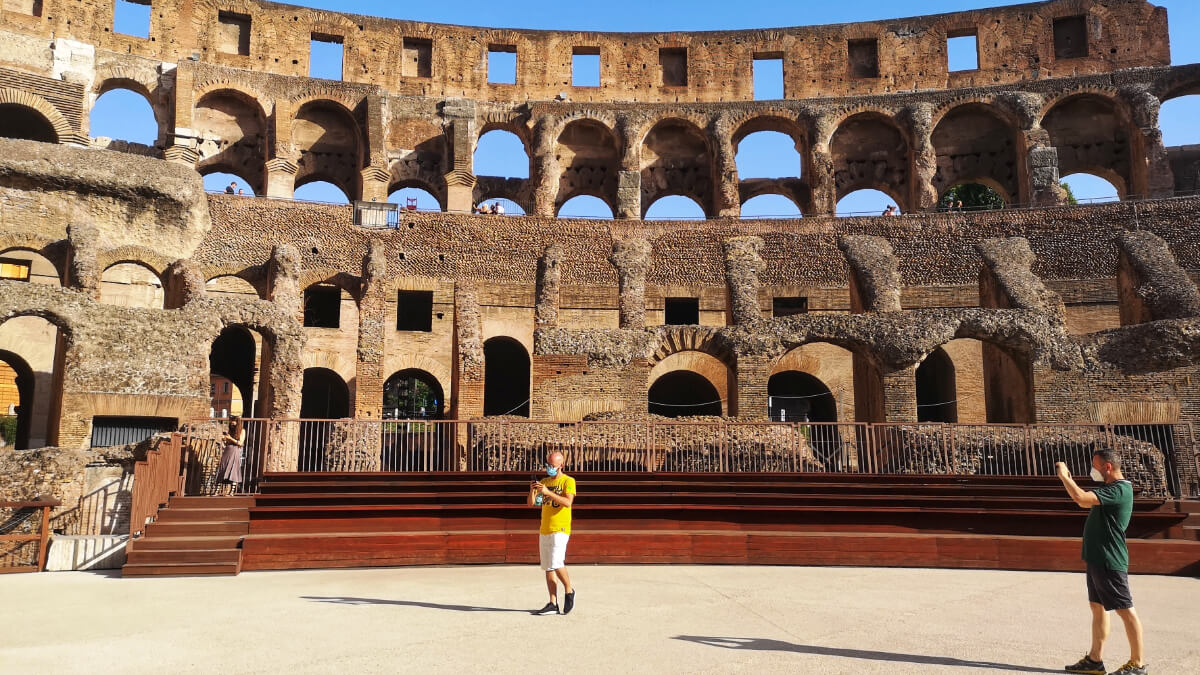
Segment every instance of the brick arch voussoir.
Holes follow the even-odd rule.
[[[1074,87],[1063,91],[1051,96],[1047,96],[1038,115],[1038,124],[1042,125],[1049,114],[1060,105],[1068,102],[1073,99],[1094,96],[1102,99],[1111,104],[1124,123],[1131,124],[1133,116],[1128,104],[1116,87],[1107,87],[1087,86],[1085,87]]]
[[[815,143],[828,148],[833,139],[849,120],[860,115],[869,115],[876,119],[881,119],[898,130],[910,147],[914,144],[909,127],[900,120],[901,109],[865,104],[840,108],[829,118],[827,123],[828,135],[819,139],[814,139]]]
[[[142,246],[129,245],[101,251],[97,254],[97,268],[104,271],[115,265],[125,263],[139,264],[153,271],[161,280],[168,267],[175,259]]]
[[[198,108],[205,98],[212,96],[229,95],[253,107],[253,111],[265,122],[273,108],[273,103],[270,98],[252,86],[222,78],[200,82],[193,88],[193,109]],[[270,105],[263,103],[267,101]]]
[[[0,88],[0,104],[12,104],[21,105],[33,109],[43,116],[52,127],[60,143],[73,134],[73,129],[63,114],[52,104],[45,99],[33,93],[13,88]]]
[[[644,146],[651,132],[661,124],[673,121],[682,121],[688,123],[699,137],[703,138],[709,155],[713,154],[713,141],[708,131],[714,120],[713,116],[689,110],[671,110],[641,120],[635,128],[636,130],[632,137],[637,139],[638,146]]]
[[[933,112],[929,127],[931,134],[945,118],[949,114],[965,106],[976,107],[981,107],[994,115],[1008,126],[1014,133],[1022,128],[1021,115],[1004,97],[992,95],[970,95],[954,98],[941,104]]]
[[[659,330],[659,343],[647,359],[652,367],[668,357],[679,352],[694,351],[705,353],[717,359],[736,372],[736,354],[732,346],[716,328],[690,326],[661,326]]]

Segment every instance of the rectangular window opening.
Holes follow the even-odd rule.
[[[770,54],[756,54],[752,60],[753,90],[753,100],[779,100],[785,98],[783,54],[772,53]]]
[[[772,314],[774,318],[779,318],[801,314],[806,314],[808,311],[808,301],[807,297],[774,297],[772,301]]]
[[[572,87],[599,87],[601,83],[601,57],[599,47],[575,47],[572,52]]]
[[[669,325],[699,325],[699,299],[694,297],[676,297],[664,299],[664,324]]]
[[[42,16],[42,8],[43,4],[42,0],[4,0],[2,6],[4,11],[38,17]]]
[[[116,0],[114,7],[113,28],[114,32],[142,38],[148,38],[150,30],[151,8],[151,0]]]
[[[29,281],[30,277],[31,264],[29,261],[12,259],[0,259],[0,279],[4,279],[22,281]]]
[[[398,292],[397,305],[397,331],[413,331],[428,332],[432,330],[433,291],[408,291],[402,290]]]
[[[661,48],[659,58],[662,75],[662,86],[687,86],[688,82],[687,48]]]
[[[1072,16],[1055,19],[1053,23],[1053,33],[1055,57],[1059,59],[1084,57],[1088,56],[1088,42],[1086,16]]]
[[[176,429],[179,421],[175,418],[151,417],[133,417],[97,416],[92,418],[92,431],[90,447],[107,447],[141,442],[157,434]]]
[[[878,51],[878,41],[872,38],[868,39],[852,40],[848,41],[848,55],[849,75],[853,78],[879,78]]]
[[[968,33],[948,34],[946,45],[948,72],[970,71],[979,69],[978,43],[977,34],[973,31]]]
[[[427,78],[432,77],[432,41],[428,39],[405,37],[403,41],[402,49],[403,53],[402,76],[407,77]]]
[[[492,84],[516,84],[517,78],[517,51],[515,45],[497,45],[493,44],[488,47],[488,82]]]
[[[250,36],[251,20],[250,16],[231,12],[220,11],[218,15],[217,38],[216,51],[229,54],[250,55]]]
[[[310,64],[309,73],[310,77],[334,80],[343,80],[344,37],[313,33],[310,42]]]
[[[341,290],[334,286],[316,286],[306,289],[304,295],[304,326],[318,328],[340,328],[340,318]]]

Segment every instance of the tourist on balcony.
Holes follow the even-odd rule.
[[[574,606],[575,594],[565,564],[565,556],[571,529],[572,508],[576,492],[575,479],[562,471],[565,459],[562,453],[556,451],[547,456],[546,477],[532,482],[528,495],[527,505],[541,507],[541,522],[539,532],[540,566],[544,571],[550,601],[534,614],[540,615],[559,614],[556,579],[562,582],[564,590],[564,601],[561,614],[571,613]]]
[[[1147,671],[1143,651],[1143,627],[1134,608],[1128,581],[1129,557],[1125,534],[1133,511],[1133,492],[1131,483],[1121,474],[1119,453],[1111,449],[1098,449],[1093,453],[1090,477],[1102,485],[1092,491],[1085,491],[1074,482],[1066,463],[1056,462],[1056,472],[1071,498],[1081,507],[1089,509],[1082,540],[1082,558],[1086,564],[1086,585],[1092,617],[1092,640],[1090,650],[1080,661],[1065,668],[1067,672],[1106,674],[1101,654],[1110,629],[1109,611],[1115,611],[1123,622],[1131,653],[1129,661],[1112,675],[1145,675]]]
[[[225,187],[225,194],[234,194],[237,190],[237,185],[236,181],[232,181],[229,186]]]
[[[232,495],[238,483],[242,482],[241,456],[246,434],[241,418],[233,415],[230,419],[227,431],[222,434],[224,449],[218,464],[217,473],[218,494],[227,495]]]

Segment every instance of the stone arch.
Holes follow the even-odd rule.
[[[918,365],[914,372],[918,422],[935,422],[956,423],[958,419],[958,401],[955,364],[945,350],[939,347],[929,353]]]
[[[764,180],[760,181],[752,179],[739,183],[739,203],[744,206],[746,202],[764,195],[777,195],[785,198],[792,203],[802,215],[811,203],[811,192],[803,182],[798,180]]]
[[[384,372],[398,372],[408,370],[418,370],[429,374],[437,382],[447,401],[443,406],[443,411],[449,411],[449,402],[453,395],[453,379],[450,369],[446,364],[413,352],[406,352],[396,359],[388,359],[385,364]]]
[[[103,64],[97,68],[97,73],[91,93],[89,111],[89,131],[91,136],[95,136],[94,129],[90,129],[91,111],[102,96],[116,90],[125,90],[141,96],[149,106],[154,120],[155,127],[154,142],[150,145],[161,145],[164,138],[164,130],[172,116],[172,100],[164,95],[164,90],[160,85],[157,69],[131,67],[124,64]]]
[[[363,165],[365,148],[362,132],[352,112],[339,101],[323,98],[307,100],[297,107],[290,126],[290,141],[298,156],[294,187],[318,181],[327,181],[342,190],[350,202],[361,196],[361,169]]]
[[[1059,174],[1064,176],[1076,173],[1090,173],[1102,176],[1114,183],[1123,198],[1129,193],[1132,180],[1133,156],[1137,151],[1138,134],[1131,121],[1131,115],[1120,100],[1107,91],[1082,91],[1055,98],[1047,102],[1040,122],[1058,153]]]
[[[440,181],[435,185],[423,179],[414,177],[394,179],[389,185],[387,192],[389,196],[395,192],[407,188],[416,188],[425,191],[436,200],[439,208],[443,211],[446,209],[446,200],[445,185],[444,181]],[[399,206],[404,207],[403,203]]]
[[[230,88],[210,90],[198,98],[192,116],[192,127],[199,140],[197,170],[202,175],[215,172],[222,172],[236,175],[246,182],[258,196],[265,193],[265,170],[268,130],[266,114],[258,101],[241,90]]]
[[[0,259],[26,261],[29,265],[29,281],[33,283],[39,283],[58,287],[62,287],[62,270],[56,262],[44,254],[42,250],[31,247],[4,247],[0,244]]]
[[[215,298],[238,299],[261,299],[258,289],[246,279],[238,275],[232,274],[214,276],[207,280],[205,286],[206,294]]]
[[[484,365],[484,391],[483,416],[504,415],[530,417],[531,372],[529,352],[519,340],[506,336],[495,336],[483,343]]]
[[[387,125],[385,143],[391,159],[389,169],[392,184],[412,180],[431,186],[426,190],[438,198],[441,203],[445,203],[446,146],[446,135],[442,128],[422,118],[401,117],[393,120]]]
[[[532,211],[532,199],[525,179],[497,179],[493,180],[479,180],[473,191],[473,202],[478,204],[488,200],[506,199],[518,205],[527,214]]]
[[[779,177],[784,179],[791,178],[795,179],[806,175],[809,168],[803,165],[809,155],[808,150],[808,132],[804,125],[795,119],[778,113],[753,116],[738,123],[730,139],[736,166],[736,160],[742,141],[751,135],[766,132],[782,134],[791,139],[797,160],[795,173]],[[743,168],[737,164],[739,179],[745,180]]]
[[[21,90],[5,87],[0,90],[0,135],[11,138],[25,138],[47,142],[59,143],[73,135],[71,125],[57,108],[40,96]],[[8,127],[22,121],[30,121],[38,124],[37,128],[24,135],[15,135]],[[13,116],[18,116],[17,120],[11,121]]]
[[[736,373],[726,362],[708,353],[695,350],[681,350],[668,355],[655,363],[647,377],[647,403],[649,413],[671,417],[691,415],[736,415]],[[688,373],[708,384],[718,397],[712,399],[702,396],[695,400],[696,388],[689,392],[686,388],[690,385],[694,387],[698,382],[683,380],[655,388],[661,383],[668,383],[667,379],[680,373]],[[654,396],[656,392],[665,394],[667,398],[656,400]]]
[[[911,155],[911,144],[903,128],[892,116],[876,111],[860,111],[845,118],[831,135],[829,144],[833,167],[835,194],[837,200],[854,191],[865,188],[879,190],[893,196],[902,210],[907,211],[909,206],[908,200],[899,197],[909,194]]]
[[[474,141],[472,149],[473,170],[477,176],[514,181],[523,181],[533,174],[533,155],[528,130],[524,125],[506,121],[490,123],[484,127]],[[487,148],[494,142],[504,143],[503,139],[505,135],[511,135],[519,141],[523,149],[526,161],[523,172],[519,171],[513,172],[521,175],[513,175],[509,173],[490,172],[486,165],[493,161],[492,153],[498,151]],[[492,142],[487,143],[483,140],[491,134]]]
[[[440,380],[430,372],[417,368],[406,368],[394,372],[384,381],[382,408],[384,418],[403,419],[413,419],[421,417],[436,419],[441,419],[448,408],[447,397]],[[415,380],[422,382],[430,389],[431,396],[423,403],[414,400],[410,392],[406,392],[399,382]]]
[[[555,201],[556,213],[566,201],[578,195],[590,195],[603,199],[615,212],[617,182],[621,164],[622,150],[620,139],[612,129],[598,120],[583,118],[572,120],[564,125],[557,137],[554,152],[560,167],[559,185]]]
[[[702,206],[706,216],[711,216],[713,197],[712,165],[713,155],[709,139],[700,126],[684,118],[671,117],[657,121],[644,136],[641,154],[641,199],[643,217],[653,202],[664,196],[679,195],[690,197]]]
[[[99,299],[100,303],[137,308],[164,309],[165,291],[161,275],[149,265],[137,260],[119,260],[104,267],[101,275]]]
[[[1004,185],[989,177],[977,177],[972,179],[954,182],[946,185],[937,192],[937,207],[949,209],[949,206],[945,206],[943,202],[950,191],[957,187],[975,185],[983,186],[995,192],[1003,202],[1004,206],[1010,206],[1016,203],[1013,194],[1009,193]]]
[[[978,183],[990,186],[1004,196],[1006,204],[1012,204],[1019,194],[1022,174],[1020,162],[1024,155],[1022,134],[1010,118],[993,106],[977,102],[968,102],[949,108],[942,113],[933,127],[930,140],[936,156],[937,169],[932,181],[939,196],[955,185],[966,183]]]
[[[979,342],[982,362],[980,372],[987,423],[1032,423],[1036,421],[1032,347],[1039,340],[1023,328],[1001,333],[985,327],[962,323],[955,332],[955,343],[965,337]],[[956,371],[961,370],[962,360],[956,362]]]
[[[830,391],[832,404],[835,409],[836,421],[853,421],[855,417],[855,402],[854,353],[845,346],[823,341],[814,341],[793,346],[775,359],[768,373],[768,395],[770,391],[770,378],[783,372],[795,372],[806,373],[820,382]]]
[[[302,355],[301,362],[303,369],[324,369],[335,373],[346,383],[352,382],[356,375],[356,365],[353,359],[336,351],[305,349]]]
[[[14,378],[11,382],[17,390],[17,424],[15,444],[16,449],[44,447],[54,442],[58,425],[58,411],[61,406],[62,387],[61,382],[65,358],[67,331],[60,327],[60,322],[33,312],[26,313],[16,312],[14,316],[7,316],[0,320],[0,360],[8,364]],[[0,414],[9,413],[6,408]]]
[[[173,260],[158,252],[143,246],[129,245],[103,251],[97,254],[96,259],[97,266],[103,269],[119,263],[133,263],[147,267],[157,276],[162,277],[167,268]]]

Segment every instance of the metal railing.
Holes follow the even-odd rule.
[[[1066,462],[1075,476],[1087,476],[1094,450],[1113,447],[1125,457],[1123,469],[1144,496],[1200,496],[1200,456],[1192,424],[1015,424],[869,423],[605,421],[504,420],[283,420],[243,419],[248,436],[240,455],[241,479],[231,491],[253,494],[264,471],[349,472],[538,471],[550,451],[563,452],[567,471],[716,473],[720,472],[1053,476],[1056,461]],[[188,494],[215,494],[220,490],[215,473],[224,449],[216,440],[225,424],[218,419],[192,422],[185,439]]]
[[[160,507],[166,504],[172,494],[182,494],[185,472],[182,464],[183,434],[172,433],[157,440],[154,447],[149,450],[145,459],[137,461],[134,468],[134,487],[131,501],[129,531],[131,540],[140,535],[145,526],[155,518]]]
[[[0,501],[0,510],[12,511],[12,515],[0,524],[0,573],[39,572],[45,569],[50,533],[49,521],[51,509],[62,505],[60,500],[37,500],[31,501]],[[37,532],[30,531],[34,522],[38,523]]]

